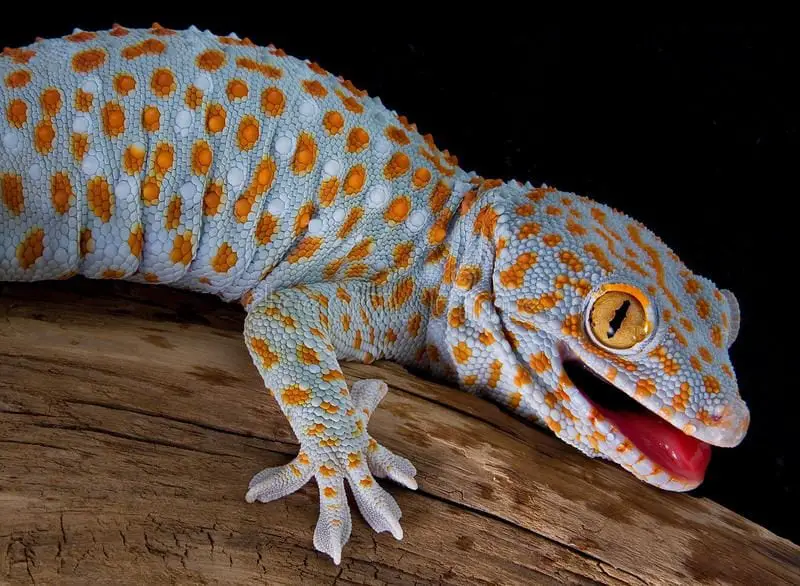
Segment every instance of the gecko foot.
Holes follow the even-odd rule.
[[[294,492],[306,484],[313,475],[319,488],[320,512],[313,540],[316,549],[330,556],[337,565],[341,562],[342,548],[350,538],[352,526],[349,506],[345,490],[345,479],[350,488],[360,512],[367,523],[376,532],[388,531],[398,540],[403,539],[403,531],[399,521],[402,513],[395,499],[376,482],[375,478],[388,478],[413,490],[417,488],[415,467],[406,459],[383,447],[366,433],[367,421],[387,391],[386,383],[375,380],[356,381],[351,388],[353,403],[359,413],[364,429],[358,449],[346,453],[340,450],[321,450],[316,442],[308,440],[301,442],[301,452],[290,462],[282,466],[265,469],[254,476],[245,497],[247,502],[269,502]]]

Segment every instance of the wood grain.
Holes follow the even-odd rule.
[[[383,481],[403,509],[404,540],[370,531],[352,503],[354,531],[339,568],[313,549],[312,538],[318,510],[317,489],[313,482],[294,494],[269,504],[246,504],[243,496],[253,473],[288,461],[297,451],[296,439],[276,404],[266,393],[242,341],[243,310],[208,296],[124,283],[75,279],[64,282],[0,285],[0,584],[204,583],[513,584],[584,583],[623,584],[800,584],[800,548],[709,500],[649,488],[612,464],[584,457],[543,430],[525,424],[490,403],[387,363],[343,365],[348,379],[384,378],[391,389],[370,422],[370,433],[390,449],[409,458],[419,469],[417,492]]]

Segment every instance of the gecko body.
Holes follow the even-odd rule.
[[[178,32],[155,25],[151,28],[80,32],[2,52],[0,66],[0,281],[43,281],[77,276],[158,284],[211,294],[242,305],[246,312],[244,340],[254,364],[300,441],[300,452],[290,463],[255,474],[246,494],[247,501],[280,499],[315,478],[321,506],[313,544],[338,562],[352,527],[344,483],[349,483],[361,513],[372,528],[402,538],[399,506],[375,479],[383,477],[416,489],[414,464],[377,443],[368,432],[369,418],[388,389],[379,379],[346,384],[338,361],[387,359],[425,371],[500,404],[521,417],[541,425],[588,456],[612,460],[642,480],[668,490],[690,490],[702,481],[711,446],[736,446],[744,436],[750,420],[727,351],[738,333],[739,311],[735,296],[689,268],[648,228],[604,204],[550,187],[479,177],[377,99],[312,62],[232,36],[222,37],[192,27]]]

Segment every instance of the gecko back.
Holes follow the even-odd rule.
[[[168,284],[217,294],[230,301],[241,297],[266,278],[272,288],[308,277],[321,280],[369,277],[402,255],[408,268],[442,240],[413,247],[414,234],[445,226],[460,200],[452,188],[454,178],[470,179],[411,125],[344,80],[307,61],[294,58],[273,47],[256,47],[252,42],[196,30],[174,31],[155,26],[131,31],[118,26],[107,32],[76,32],[64,38],[39,40],[28,48],[6,50],[0,60],[0,139],[0,280],[45,280],[75,275]],[[373,264],[360,270],[325,262],[369,232],[373,248],[385,231],[401,223],[405,228],[388,237],[392,246],[372,255]],[[306,260],[315,255],[301,270],[287,260]],[[391,196],[411,194],[389,203]],[[428,211],[415,210],[415,200]]]

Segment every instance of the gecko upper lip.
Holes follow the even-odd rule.
[[[569,356],[563,360],[564,369],[570,379],[587,400],[627,438],[641,452],[655,464],[673,476],[698,485],[704,478],[711,456],[711,445],[688,435],[598,375],[575,356]]]

